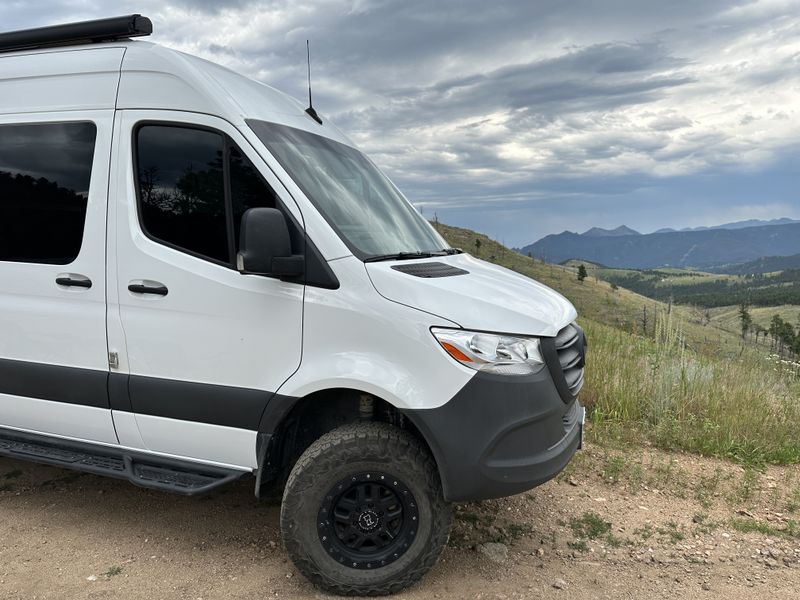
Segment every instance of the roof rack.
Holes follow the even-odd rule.
[[[136,14],[124,16],[58,25],[39,28],[0,33],[0,53],[13,51],[46,47],[73,45],[125,39],[136,36],[144,36],[152,34],[152,22],[146,17]]]

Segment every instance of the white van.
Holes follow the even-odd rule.
[[[285,94],[206,61],[131,38],[152,32],[150,20],[137,15],[0,35],[0,455],[126,479],[140,486],[191,494],[209,491],[232,481],[252,476],[257,496],[271,486],[284,490],[281,523],[286,549],[301,572],[320,587],[341,594],[386,594],[416,582],[435,562],[448,539],[452,502],[516,494],[549,480],[565,466],[580,445],[584,411],[576,399],[583,382],[585,340],[572,305],[559,294],[534,281],[451,248],[378,169],[337,128]]]

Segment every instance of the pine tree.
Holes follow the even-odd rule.
[[[739,308],[739,315],[742,337],[744,340],[746,337],[746,335],[753,325],[752,317],[749,312],[749,308],[746,303],[742,303]]]

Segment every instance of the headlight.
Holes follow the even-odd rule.
[[[541,369],[544,364],[538,337],[519,337],[452,329],[432,328],[431,332],[448,354],[463,365],[480,371],[508,375],[524,375],[534,373]]]

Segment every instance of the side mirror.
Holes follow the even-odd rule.
[[[287,223],[284,215],[277,209],[260,207],[248,209],[242,216],[240,232],[239,250],[237,256],[237,268],[241,273],[279,276],[284,277],[295,277],[303,274],[305,262],[303,255],[293,255]]]

